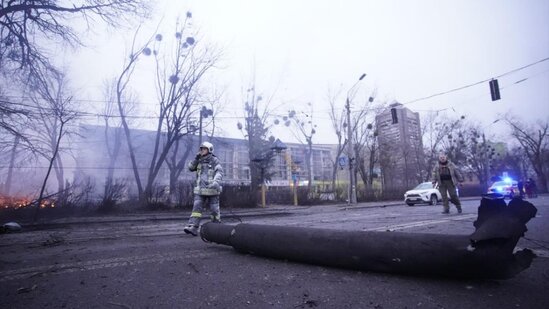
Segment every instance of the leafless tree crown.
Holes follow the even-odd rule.
[[[0,64],[6,74],[6,68],[16,69],[20,68],[47,67],[51,68],[51,63],[45,45],[48,42],[68,44],[72,46],[77,46],[83,44],[71,22],[71,18],[80,17],[88,27],[96,20],[101,20],[111,26],[122,26],[131,16],[147,17],[149,10],[148,1],[138,0],[74,0],[68,1],[46,0],[1,0],[0,9]]]

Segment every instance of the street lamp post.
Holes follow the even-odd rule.
[[[349,159],[349,165],[350,181],[348,191],[348,204],[356,204],[357,202],[356,188],[355,167],[355,163],[352,135],[351,115],[350,108],[350,99],[349,97],[351,92],[366,75],[364,72],[359,78],[357,82],[348,90],[347,95],[346,101],[347,119],[347,126],[348,146],[347,150]]]

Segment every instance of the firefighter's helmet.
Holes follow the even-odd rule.
[[[209,152],[209,153],[213,153],[214,152],[214,148],[213,144],[212,144],[208,142],[203,142],[200,146],[200,148],[207,148]]]

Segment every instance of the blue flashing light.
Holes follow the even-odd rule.
[[[512,179],[508,177],[507,177],[503,179],[505,182],[510,183],[512,182]]]

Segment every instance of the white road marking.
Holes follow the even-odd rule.
[[[402,230],[410,228],[439,224],[448,222],[452,221],[456,221],[467,220],[472,218],[476,218],[478,216],[475,214],[466,214],[464,215],[454,216],[443,219],[436,219],[420,221],[400,224],[383,226],[382,227],[378,227],[363,229],[365,231],[391,231]]]

